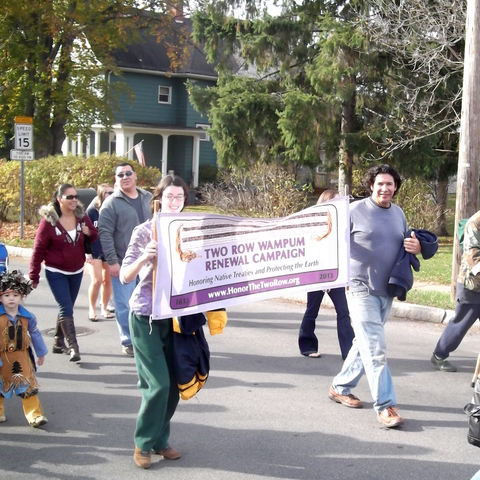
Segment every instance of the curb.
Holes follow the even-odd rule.
[[[18,247],[6,245],[7,251],[9,256],[15,257],[30,258],[32,254],[33,250],[34,249]]]
[[[454,317],[454,310],[445,310],[438,308],[406,303],[404,302],[395,301],[392,306],[390,315],[401,318],[407,318],[412,320],[423,321],[434,323],[446,324]]]
[[[446,324],[454,317],[454,310],[445,310],[434,307],[430,307],[398,301],[394,301],[390,314],[391,317],[404,318],[412,320],[429,322],[431,323]],[[284,297],[287,300],[292,302],[305,304],[307,303],[306,294],[298,294]],[[323,299],[322,306],[328,308],[335,308],[330,298],[327,294]]]
[[[399,318],[406,318],[411,320],[424,321],[433,323],[446,324],[454,317],[454,310],[445,310],[434,307],[430,307],[402,302],[394,301],[390,315]],[[30,258],[34,249],[11,246],[6,245],[9,256],[15,257]],[[296,294],[298,295],[284,296],[283,298],[289,301],[306,304],[306,294]],[[328,308],[335,308],[328,294],[323,300],[322,305]]]

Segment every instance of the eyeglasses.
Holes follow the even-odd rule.
[[[132,176],[134,172],[132,171],[125,171],[127,172],[122,172],[115,175],[119,178],[122,179],[125,177],[129,177]]]
[[[105,193],[105,197],[107,195],[110,195],[114,193],[114,191],[106,191]]]
[[[75,200],[73,199],[77,200],[79,199],[79,195],[61,195],[61,198],[69,200]]]
[[[164,195],[163,198],[165,198],[170,201],[172,201],[174,199],[178,201],[183,201],[185,196],[182,194],[180,194],[176,196],[169,194],[168,195]]]

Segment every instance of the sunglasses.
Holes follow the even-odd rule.
[[[77,200],[79,199],[79,195],[62,195],[61,198],[69,200],[75,200],[73,199]]]
[[[120,173],[116,174],[117,177],[121,179],[125,178],[123,177],[128,177],[132,176],[134,172],[132,171],[128,171],[123,173]]]
[[[106,190],[105,195],[110,195],[114,193],[114,191],[107,191]]]

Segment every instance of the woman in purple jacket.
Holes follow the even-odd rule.
[[[151,321],[153,286],[153,259],[157,254],[158,244],[153,238],[153,219],[143,223],[134,229],[120,272],[121,283],[128,283],[140,279],[130,299],[130,307],[129,324],[138,376],[138,387],[142,394],[142,402],[138,416],[134,438],[135,442],[134,461],[141,468],[151,468],[151,451],[170,460],[178,459],[182,454],[169,445],[170,421],[175,412],[179,399],[179,392],[174,369],[173,344],[173,323],[171,318],[157,321]],[[185,183],[179,176],[166,175],[156,188],[150,201],[153,209],[154,202],[159,200],[162,213],[180,213],[188,203],[188,189]]]

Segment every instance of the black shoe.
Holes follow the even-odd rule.
[[[453,372],[457,371],[457,368],[453,365],[446,359],[438,358],[434,353],[431,358],[431,361],[435,367],[439,369],[440,371]]]
[[[134,352],[132,344],[127,346],[123,346],[122,350],[125,355],[132,357],[134,356]]]
[[[64,346],[59,346],[54,344],[52,348],[52,353],[57,354],[68,354],[70,353],[70,349],[68,347]]]

